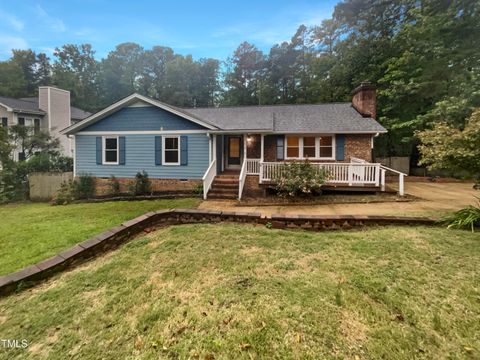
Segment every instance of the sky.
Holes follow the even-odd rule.
[[[195,59],[210,57],[225,60],[242,41],[248,41],[267,52],[272,45],[290,39],[300,24],[309,26],[320,24],[322,20],[331,17],[335,3],[339,0],[276,0],[210,1],[194,0],[188,1],[172,0],[168,1],[80,0],[47,1],[39,0],[0,0],[0,60],[7,60],[11,55],[11,49],[25,49],[30,48],[37,52],[44,52],[51,57],[55,48],[68,43],[78,44],[91,43],[98,59],[104,58],[118,44],[125,42],[135,42],[148,49],[155,45],[169,46],[182,55],[192,54]]]

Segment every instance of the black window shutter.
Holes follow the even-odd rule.
[[[161,165],[162,163],[162,137],[160,136],[155,136],[155,164],[157,165]]]
[[[188,164],[188,137],[186,136],[181,136],[180,139],[181,159],[180,164],[183,165],[183,166]]]
[[[102,137],[96,137],[96,161],[97,165],[101,165],[102,163]]]
[[[119,165],[125,165],[126,157],[125,141],[125,137],[121,136],[123,137],[119,137]]]
[[[276,159],[279,160],[284,160],[284,151],[285,143],[284,145],[285,140],[285,136],[283,135],[278,135],[276,139]]]

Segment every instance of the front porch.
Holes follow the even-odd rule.
[[[399,183],[399,195],[404,196],[404,174],[393,169],[352,156],[345,160],[345,135],[319,135],[297,136],[261,134],[212,134],[210,138],[210,164],[203,178],[203,184],[204,200],[211,196],[217,198],[231,198],[242,199],[247,183],[247,177],[251,177],[249,183],[255,182],[259,186],[264,188],[274,184],[274,180],[282,174],[283,165],[292,160],[301,161],[307,159],[319,170],[327,170],[329,178],[325,186],[331,189],[338,190],[385,191],[385,179],[387,171],[398,175]],[[313,156],[304,155],[308,152]]]

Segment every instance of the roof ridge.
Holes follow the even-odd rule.
[[[237,108],[247,108],[270,107],[276,107],[299,106],[299,107],[306,106],[320,106],[325,105],[348,104],[352,103],[348,101],[343,102],[339,102],[317,103],[313,103],[291,104],[274,104],[252,105],[228,105],[204,107],[176,107],[177,109],[182,110],[192,110],[213,109]]]

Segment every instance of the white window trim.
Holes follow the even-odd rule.
[[[117,136],[103,136],[102,139],[102,165],[119,165],[119,151],[120,153],[119,144],[119,137]],[[116,139],[117,143],[117,157],[116,162],[108,162],[107,163],[105,154],[106,152],[106,139]]]
[[[309,157],[308,156],[308,160],[312,160],[316,161],[321,160],[336,160],[336,135],[330,134],[321,135],[301,134],[286,134],[284,144],[284,158],[287,160],[305,160],[307,159],[303,154],[303,137],[315,137],[315,157]],[[332,137],[332,157],[320,157],[320,138],[324,136]],[[299,157],[288,157],[287,154],[288,146],[288,142],[287,138],[290,136],[295,137],[299,137]]]
[[[162,165],[171,166],[179,166],[181,163],[181,141],[180,136],[173,135],[164,135],[166,136],[162,136]],[[168,138],[176,138],[178,142],[178,161],[174,163],[172,162],[168,162],[168,164],[165,160],[165,154],[166,150],[165,145],[165,139],[167,139]]]

